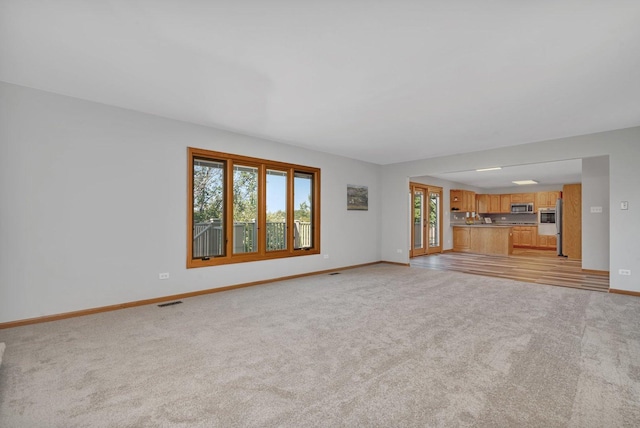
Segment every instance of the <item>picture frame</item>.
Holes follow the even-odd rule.
[[[347,210],[368,211],[368,186],[359,185],[355,185],[347,184]]]

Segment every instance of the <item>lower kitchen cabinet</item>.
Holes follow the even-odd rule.
[[[466,227],[453,227],[453,245],[455,250],[461,251],[465,251],[470,249],[470,228]]]
[[[513,253],[512,227],[502,226],[489,226],[478,225],[474,226],[453,226],[454,251],[478,253],[483,254],[508,255]]]
[[[532,248],[537,246],[537,226],[513,226],[513,243],[514,247]]]
[[[537,246],[538,248],[547,249],[556,249],[557,247],[557,239],[555,235],[538,235],[537,240]]]

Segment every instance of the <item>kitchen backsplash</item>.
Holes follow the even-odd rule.
[[[505,213],[503,214],[496,214],[480,215],[481,220],[487,217],[491,218],[492,223],[524,223],[537,224],[537,213],[525,214],[515,214]],[[450,212],[450,224],[464,224],[466,212]],[[484,220],[479,221],[477,219],[476,222],[484,222]]]

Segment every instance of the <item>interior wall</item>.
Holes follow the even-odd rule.
[[[170,295],[372,262],[380,261],[380,166],[187,123],[85,101],[0,82],[0,323]],[[186,269],[187,219],[187,146],[195,147],[321,168],[321,254],[301,257],[192,269]],[[346,211],[346,184],[366,185],[369,189],[369,211]],[[159,272],[170,272],[169,280],[158,280]]]
[[[591,158],[584,158],[582,163],[582,269],[609,271],[609,234],[610,212],[611,208],[609,194],[609,156],[603,156]],[[592,206],[596,212],[591,212]],[[602,212],[597,212],[599,207]]]
[[[624,129],[546,141],[478,152],[385,165],[382,171],[382,197],[385,202],[382,206],[382,259],[407,264],[409,256],[396,250],[407,248],[410,240],[406,230],[407,207],[402,196],[408,184],[409,177],[421,176],[455,171],[476,169],[488,164],[498,164],[513,165],[527,163],[536,163],[604,156],[609,156],[610,166],[610,225],[609,256],[611,273],[610,288],[640,292],[640,283],[636,278],[639,273],[632,268],[640,264],[640,241],[634,237],[640,236],[640,224],[637,220],[640,204],[640,194],[637,190],[637,184],[640,180],[640,169],[636,166],[640,160],[640,127]],[[618,275],[619,268],[632,270],[632,276]],[[628,201],[629,210],[620,210],[620,201]],[[596,263],[607,263],[601,255]]]

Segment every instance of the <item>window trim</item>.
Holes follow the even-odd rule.
[[[194,268],[293,257],[320,254],[320,211],[320,182],[320,168],[306,166],[195,148],[187,147],[188,163],[187,173],[188,177],[187,184],[187,268]],[[193,210],[194,158],[204,159],[223,162],[225,170],[225,177],[223,193],[225,214],[223,234],[226,238],[224,255],[204,258],[193,258]],[[234,164],[258,166],[258,205],[257,231],[258,240],[258,252],[233,254],[233,176]],[[267,251],[266,234],[266,170],[279,170],[287,172],[287,248],[283,250],[277,250]],[[295,204],[294,195],[294,177],[297,172],[311,174],[313,178],[311,217],[312,221],[312,247],[295,249],[293,228]]]

